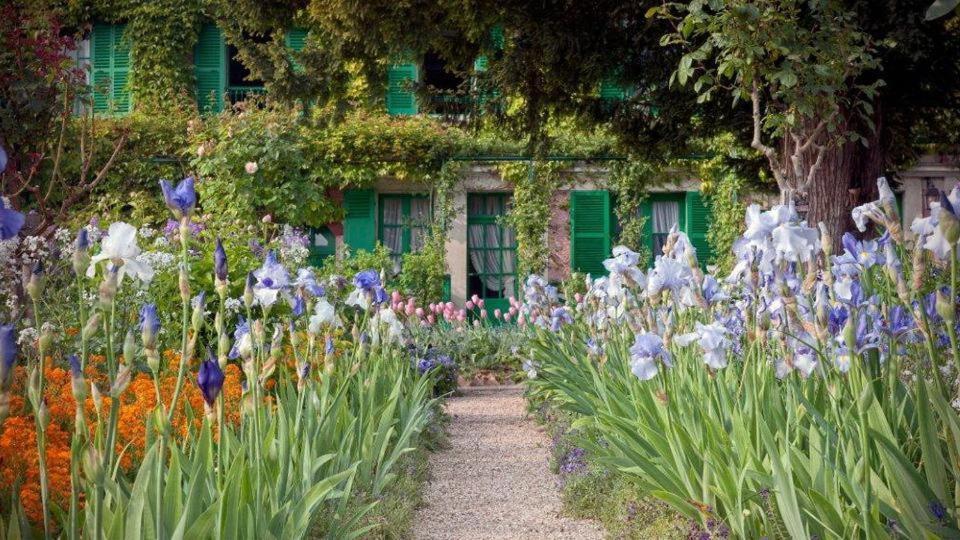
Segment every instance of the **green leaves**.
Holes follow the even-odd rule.
[[[888,537],[892,528],[907,537],[950,537],[958,535],[956,516],[948,511],[956,497],[960,468],[960,419],[938,391],[932,391],[922,377],[909,386],[893,377],[872,380],[868,364],[857,365],[847,374],[776,380],[768,364],[775,351],[767,344],[755,343],[746,349],[744,359],[708,376],[696,354],[674,350],[674,367],[643,383],[629,373],[628,331],[616,330],[605,343],[606,361],[601,366],[585,357],[583,328],[567,326],[563,335],[539,332],[531,353],[540,366],[537,378],[530,381],[532,394],[580,416],[576,423],[597,431],[604,444],[588,444],[586,450],[595,460],[637,480],[647,494],[667,502],[678,512],[697,521],[719,520],[729,527],[733,536],[751,538],[766,536],[809,538]]]

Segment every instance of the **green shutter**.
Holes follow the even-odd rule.
[[[387,80],[388,86],[386,100],[388,115],[417,115],[417,103],[415,94],[410,85],[418,80],[418,72],[417,65],[412,63],[396,64],[389,67]]]
[[[361,249],[371,251],[375,248],[376,239],[375,214],[375,198],[373,190],[367,189],[354,189],[344,191],[343,207],[345,212],[344,225],[344,242],[354,250]]]
[[[93,90],[93,107],[95,113],[128,113],[131,107],[131,99],[129,90],[130,48],[124,37],[125,25],[105,24],[95,24],[90,37]]]
[[[609,101],[620,101],[628,98],[632,94],[632,89],[622,81],[622,74],[619,69],[601,80],[599,88],[599,95],[601,99]]]
[[[572,270],[598,276],[607,274],[602,262],[609,257],[610,247],[610,201],[609,192],[605,190],[595,190],[591,191],[570,191],[571,266]]]
[[[712,218],[712,213],[706,201],[699,191],[686,193],[686,232],[697,252],[698,260],[701,266],[705,266],[712,261],[712,253],[707,239],[707,235]]]
[[[203,24],[194,52],[194,63],[195,69],[197,102],[199,110],[203,113],[218,112],[223,109],[223,101],[226,88],[226,46],[221,30],[212,24]]]
[[[306,44],[306,40],[308,31],[306,29],[298,28],[294,28],[287,31],[285,35],[285,44],[288,49],[294,53],[298,53],[302,51]],[[299,73],[303,71],[303,67],[297,60],[297,54],[292,54],[291,59],[294,70]]]
[[[300,28],[293,28],[286,32],[285,39],[286,48],[287,47],[295,52],[299,52],[303,50],[305,46],[308,30]]]

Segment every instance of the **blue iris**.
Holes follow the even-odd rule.
[[[215,402],[223,386],[225,376],[219,365],[218,361],[213,357],[211,352],[210,358],[202,362],[197,377],[197,382],[206,403],[212,406]]]
[[[196,203],[196,196],[193,177],[186,177],[175,187],[165,180],[161,180],[160,184],[166,205],[177,217],[189,216],[192,212]]]
[[[216,247],[214,253],[214,273],[216,278],[221,281],[226,281],[228,273],[227,256],[220,239],[216,239]]]
[[[25,218],[23,214],[5,206],[2,199],[0,199],[0,240],[7,240],[18,235],[25,222]]]
[[[828,330],[832,335],[836,335],[844,326],[849,315],[847,309],[842,306],[838,306],[831,309],[828,318]]]
[[[18,348],[15,333],[15,328],[13,324],[7,325],[0,325],[0,385],[5,381],[3,379],[11,374],[18,354]]]
[[[82,370],[81,366],[80,361],[77,355],[72,354],[67,357],[70,368],[72,377],[75,379],[82,377]]]
[[[156,305],[151,303],[147,303],[142,306],[140,310],[140,318],[139,325],[142,333],[149,333],[149,335],[156,336],[160,328],[160,322]]]
[[[378,273],[374,269],[370,269],[359,272],[355,275],[354,282],[355,286],[368,292],[376,287],[380,287],[381,283]]]

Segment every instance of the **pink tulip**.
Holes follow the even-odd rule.
[[[494,317],[499,320],[502,319],[502,312],[499,308],[494,310]]]
[[[404,311],[407,316],[412,316],[416,313],[416,309],[413,305],[409,304],[408,303],[405,307]]]
[[[447,302],[446,307],[447,309],[454,310],[456,306],[455,305],[453,302]]]
[[[511,306],[515,306],[517,303],[517,301],[515,297],[511,296],[509,298],[509,303]]]
[[[431,314],[427,316],[427,321],[430,325],[434,325],[436,321],[435,316],[432,314]]]
[[[434,303],[430,303],[428,306],[429,310],[432,312],[433,312],[435,308],[435,304]]]
[[[424,312],[423,308],[419,307],[418,307],[416,308],[415,309],[415,313],[417,317],[421,318],[424,316]]]
[[[473,326],[476,327],[480,327],[480,322],[478,319],[474,319],[472,322]]]
[[[407,305],[414,307],[416,307],[416,301],[414,297],[410,297],[407,301]]]
[[[487,312],[485,309],[481,309],[479,313],[481,318],[487,318]]]
[[[399,291],[394,290],[396,291],[393,291],[391,297],[393,302],[397,303],[402,301],[402,296]]]
[[[509,322],[511,319],[512,315],[509,311],[508,313],[504,314],[503,319],[505,322]]]
[[[518,311],[517,307],[513,306],[512,305],[509,309],[509,314],[512,315],[516,315],[516,314]]]
[[[485,300],[481,299],[476,303],[478,307],[483,308],[485,304]]]
[[[517,321],[520,326],[525,326],[526,320],[525,322],[525,318],[523,314],[520,314]]]
[[[478,295],[474,294],[473,296],[472,294],[471,300],[476,304],[477,302],[478,304],[480,299]]]
[[[464,314],[462,313],[461,313],[457,315],[457,321],[460,322],[464,322],[466,318]]]
[[[474,304],[473,302],[468,300],[465,304],[465,308],[468,310],[473,310],[474,308]]]

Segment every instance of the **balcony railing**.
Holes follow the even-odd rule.
[[[231,103],[235,103],[248,100],[248,99],[264,95],[266,91],[264,87],[253,87],[231,86],[226,88],[226,94],[227,100]]]

